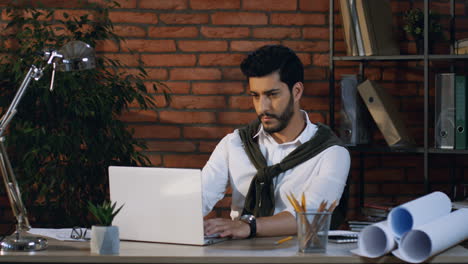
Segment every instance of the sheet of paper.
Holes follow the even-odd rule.
[[[395,237],[398,242],[405,233],[411,230],[450,213],[451,209],[451,200],[447,195],[441,192],[434,192],[394,208],[390,212],[388,218],[388,223]]]
[[[71,236],[72,228],[62,228],[58,229],[50,228],[32,228],[27,232],[34,235],[35,235],[48,237],[63,241],[87,241],[90,239],[91,235],[91,231],[89,228],[86,233],[85,239],[75,239],[71,238]],[[87,229],[85,228],[81,228],[83,231]]]
[[[360,233],[358,232],[346,230],[330,230],[328,233],[329,236],[333,236],[331,235],[337,236],[342,235],[340,236],[353,235],[351,236],[356,235],[357,235]]]
[[[437,219],[410,231],[403,236],[398,250],[393,251],[393,254],[402,260],[413,263],[420,263],[426,260],[430,257],[439,253],[467,239],[468,239],[468,230],[467,225],[468,213],[468,209],[461,209]]]
[[[366,227],[360,232],[358,242],[358,248],[351,250],[352,253],[361,256],[371,258],[376,258],[384,255],[388,253],[394,249],[396,245],[393,235],[388,225],[387,221],[383,221]]]

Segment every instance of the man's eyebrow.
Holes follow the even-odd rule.
[[[266,94],[267,94],[280,91],[280,88],[272,88],[274,89],[267,90],[261,93]],[[250,94],[259,94],[259,93],[254,91],[250,91]]]

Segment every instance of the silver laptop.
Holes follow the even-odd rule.
[[[110,200],[117,203],[117,207],[124,205],[121,211],[113,220],[113,225],[118,226],[121,240],[128,240],[197,245],[206,245],[227,240],[220,238],[205,238],[203,228],[201,170],[197,169],[164,168],[148,167],[131,167],[109,166]]]

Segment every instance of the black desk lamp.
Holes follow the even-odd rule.
[[[41,237],[26,236],[23,234],[31,228],[27,216],[27,212],[22,200],[20,190],[4,145],[6,128],[14,116],[17,112],[17,106],[24,94],[28,86],[33,78],[36,82],[42,77],[44,69],[51,64],[53,68],[50,89],[52,92],[56,68],[59,71],[77,71],[95,68],[95,56],[94,49],[89,45],[80,41],[70,41],[59,50],[46,51],[42,53],[44,60],[48,63],[43,67],[31,66],[14,98],[6,112],[0,120],[0,169],[6,188],[12,210],[17,220],[17,227],[15,232],[11,235],[7,237],[0,243],[0,247],[2,251],[34,251],[46,249],[48,244],[46,239]]]

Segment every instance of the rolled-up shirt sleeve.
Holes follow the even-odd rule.
[[[202,170],[202,191],[203,211],[203,215],[206,216],[212,210],[214,206],[219,200],[223,198],[229,181],[228,158],[228,148],[227,143],[229,139],[230,135],[226,135],[218,144],[210,157],[208,161]]]

